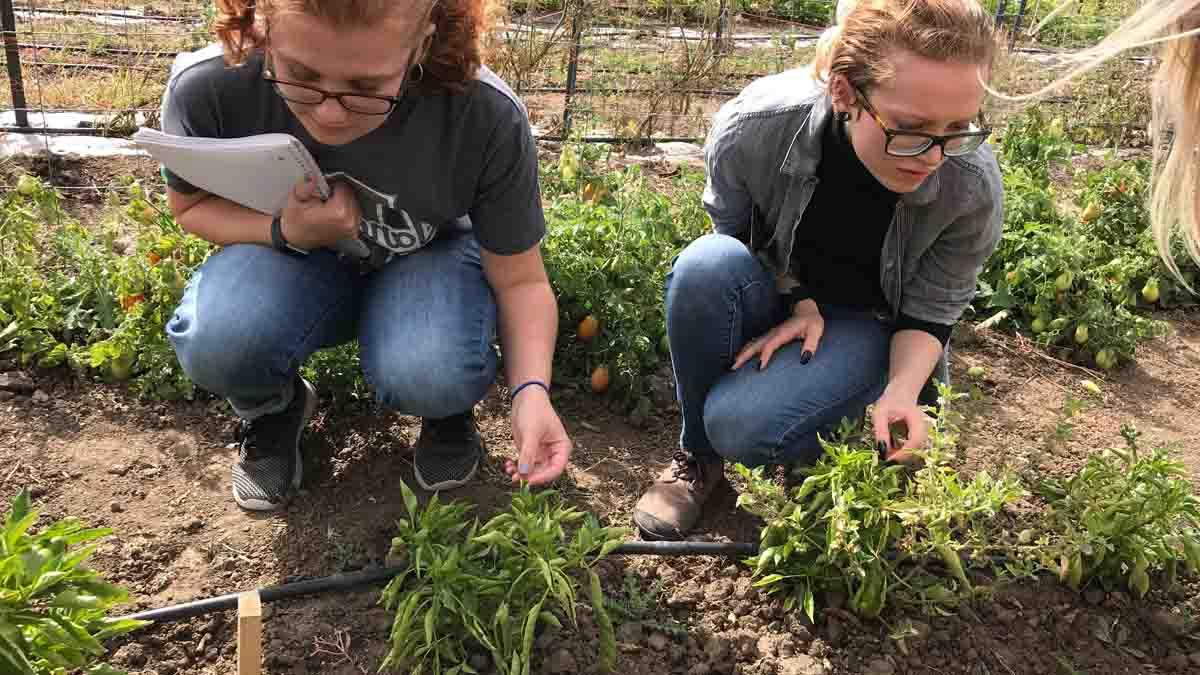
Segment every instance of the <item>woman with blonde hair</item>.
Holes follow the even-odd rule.
[[[537,151],[525,109],[513,92],[482,63],[482,45],[488,29],[487,0],[217,0],[219,47],[186,58],[171,76],[164,104],[164,131],[181,135],[232,138],[272,132],[289,133],[304,142],[333,186],[332,197],[322,201],[311,183],[297,184],[284,210],[272,218],[202,191],[168,172],[168,203],[183,229],[222,247],[194,275],[166,331],[185,371],[199,386],[228,399],[240,419],[240,445],[232,473],[232,494],[239,507],[255,510],[277,509],[294,495],[302,479],[301,435],[316,405],[316,390],[297,373],[309,355],[322,348],[358,339],[364,373],[382,407],[424,418],[413,458],[417,483],[428,490],[464,486],[477,472],[485,451],[471,411],[493,383],[499,366],[494,340],[500,339],[512,402],[512,430],[520,458],[507,467],[513,479],[545,484],[562,473],[572,446],[548,397],[558,312],[538,246],[546,230],[538,189]]]
[[[1128,50],[1157,45],[1160,64],[1151,86],[1153,109],[1151,135],[1154,140],[1154,171],[1149,206],[1151,226],[1160,255],[1170,270],[1179,278],[1181,274],[1171,249],[1175,234],[1180,234],[1192,259],[1200,265],[1200,159],[1196,156],[1200,141],[1200,0],[1150,0],[1127,19],[1107,38],[1097,45],[1069,57],[1078,64],[1064,76],[1036,92],[1021,96],[991,92],[1007,100],[1019,101],[1035,99],[1060,88],[1064,84]]]
[[[717,113],[706,146],[707,184],[702,198],[717,231],[692,242],[674,262],[666,290],[667,329],[683,418],[679,451],[638,503],[633,520],[647,538],[678,539],[694,526],[709,495],[722,480],[725,459],[749,465],[811,462],[819,451],[818,436],[873,405],[872,427],[882,454],[897,461],[927,440],[926,404],[931,376],[946,380],[946,347],[951,331],[974,296],[978,273],[1001,239],[1003,186],[981,111],[988,77],[997,49],[992,18],[977,0],[860,0],[839,5],[839,22],[821,39],[815,63],[753,82]],[[899,421],[910,431],[904,445],[894,444],[889,428]]]

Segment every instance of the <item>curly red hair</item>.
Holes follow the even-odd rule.
[[[415,10],[426,11],[432,3],[431,20],[437,28],[421,63],[425,75],[418,86],[429,89],[447,89],[461,92],[469,82],[474,80],[483,61],[485,39],[493,16],[490,0],[415,0],[405,3],[394,0],[216,0],[217,13],[213,30],[224,46],[226,63],[234,66],[241,65],[249,55],[264,45],[263,20],[283,11],[299,12],[331,22],[336,26],[370,26],[397,11],[397,6],[407,4]]]

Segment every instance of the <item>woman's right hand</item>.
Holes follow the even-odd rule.
[[[281,214],[281,228],[285,239],[292,245],[307,250],[331,246],[341,240],[357,236],[361,217],[361,211],[354,190],[343,182],[333,182],[331,198],[324,201],[320,199],[314,181],[306,180],[296,184],[289,196],[288,202]]]
[[[735,371],[755,356],[760,356],[760,370],[766,368],[775,351],[794,340],[804,340],[803,351],[800,358],[801,364],[807,364],[817,349],[824,330],[824,321],[814,300],[806,299],[797,303],[793,310],[793,315],[764,335],[750,342],[741,349],[731,369]]]

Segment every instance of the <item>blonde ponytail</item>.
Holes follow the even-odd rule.
[[[1153,112],[1150,132],[1154,143],[1154,167],[1149,205],[1151,229],[1159,252],[1166,266],[1183,283],[1182,277],[1172,251],[1175,233],[1182,234],[1185,247],[1192,259],[1200,266],[1200,165],[1197,149],[1200,144],[1200,0],[1150,0],[1100,43],[1071,57],[1076,65],[1060,78],[1033,93],[1015,96],[988,89],[995,97],[1010,101],[1029,101],[1057,90],[1071,80],[1096,68],[1106,61],[1129,50],[1158,45],[1161,62],[1153,83]]]

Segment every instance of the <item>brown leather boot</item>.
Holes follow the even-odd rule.
[[[632,520],[646,540],[681,540],[699,519],[704,503],[717,485],[724,481],[723,460],[716,455],[708,454],[697,456],[682,450],[673,455],[672,462],[643,495],[636,506]]]

